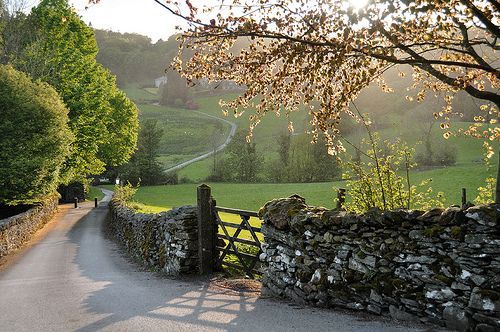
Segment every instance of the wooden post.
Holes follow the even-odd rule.
[[[465,206],[467,202],[466,192],[466,188],[462,188],[462,207],[466,207]]]
[[[77,208],[78,206],[78,199],[76,196],[74,199],[74,208]]]
[[[211,196],[211,189],[207,184],[202,184],[197,189],[198,224],[198,232],[199,274],[209,274],[213,272],[214,258],[214,251],[215,243],[213,235],[214,231],[214,221],[212,217]]]
[[[337,199],[337,203],[336,208],[341,210],[345,202],[345,199],[346,189],[340,188],[338,190]]]
[[[97,198],[94,198],[94,203],[95,207],[98,207],[98,202]]]

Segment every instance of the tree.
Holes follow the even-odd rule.
[[[140,183],[144,185],[160,184],[165,177],[161,165],[158,161],[159,151],[163,130],[159,128],[156,120],[146,120],[140,127],[138,143],[138,148],[128,164],[124,165],[121,172],[123,180],[128,181],[135,184]]]
[[[55,191],[60,182],[60,174],[63,164],[70,152],[70,147],[73,137],[68,127],[68,111],[56,91],[46,83],[34,82],[26,75],[15,70],[10,66],[0,65],[0,131],[2,135],[0,142],[0,204],[7,204],[32,203]]]
[[[30,74],[34,78],[49,83],[58,91],[69,110],[70,127],[75,137],[72,147],[72,154],[65,163],[63,171],[65,182],[85,180],[87,176],[102,173],[105,165],[116,166],[124,163],[129,159],[135,148],[137,137],[137,108],[116,87],[115,78],[95,60],[98,50],[93,31],[90,27],[86,26],[65,0],[42,0],[27,17],[17,16],[15,22],[17,31],[21,31],[19,40],[6,39],[7,50],[4,54],[3,61],[12,63],[16,68]]]
[[[166,74],[167,78],[167,82],[161,85],[160,90],[160,99],[159,101],[161,105],[167,105],[180,107],[184,107],[190,98],[189,88],[187,84],[185,79],[180,76],[176,71],[170,70]]]
[[[341,115],[345,113],[361,121],[350,108],[359,93],[375,81],[386,93],[391,91],[382,74],[396,64],[411,67],[416,100],[423,100],[428,93],[441,95],[446,105],[433,113],[443,119],[441,126],[446,129],[445,138],[451,135],[449,129],[453,112],[453,97],[462,90],[483,103],[480,114],[475,115],[476,124],[464,133],[493,142],[500,141],[500,129],[496,124],[499,116],[500,96],[498,92],[500,73],[494,53],[498,49],[500,6],[496,0],[371,0],[362,8],[344,0],[318,0],[305,2],[301,0],[284,0],[272,2],[234,0],[231,4],[214,7],[197,8],[190,2],[167,1],[164,7],[173,14],[185,18],[191,26],[183,35],[180,50],[191,49],[193,55],[189,61],[182,61],[180,56],[174,60],[175,67],[189,79],[207,78],[212,81],[227,79],[247,88],[244,94],[223,106],[237,113],[254,103],[257,111],[250,116],[252,130],[265,114],[297,111],[300,104],[309,106],[314,138],[320,133],[326,134],[329,153],[345,151],[338,138]],[[251,44],[237,54],[228,51],[241,36],[251,38]],[[489,118],[492,126],[479,128]],[[497,202],[500,202],[500,186],[497,185]]]
[[[304,135],[296,137],[293,141],[289,135],[281,135],[278,141],[278,148],[279,160],[269,163],[271,180],[278,182],[319,182],[335,180],[341,178],[341,172],[336,157],[328,154],[322,145],[318,144],[311,144],[310,137]]]
[[[246,136],[244,132],[238,132],[233,138],[225,151],[225,155],[218,163],[218,165],[211,176],[211,180],[223,181],[246,182],[246,183],[258,181],[258,175],[263,165],[263,157],[256,152],[256,143],[250,143],[246,141]]]

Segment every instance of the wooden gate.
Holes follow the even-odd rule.
[[[251,224],[250,218],[258,218],[257,212],[233,209],[217,206],[215,201],[211,196],[211,190],[209,186],[205,185],[198,186],[198,231],[200,270],[200,274],[206,274],[227,267],[244,272],[248,277],[253,278],[262,274],[258,269],[259,261],[259,257],[262,252],[260,238],[262,238],[261,228]],[[237,222],[222,219],[237,215]]]
[[[219,207],[214,204],[214,216],[219,230],[217,237],[215,261],[216,267],[222,267],[224,266],[243,271],[248,277],[253,278],[257,275],[263,274],[256,268],[259,262],[259,257],[262,252],[261,247],[261,243],[257,234],[261,234],[261,228],[250,225],[250,218],[253,217],[259,218],[256,212]],[[241,221],[238,225],[238,223],[224,221],[220,218],[219,211],[231,215],[236,215],[240,217]],[[229,261],[230,254],[237,258],[237,263]],[[234,229],[234,233],[229,231]],[[249,236],[244,236],[246,232]]]

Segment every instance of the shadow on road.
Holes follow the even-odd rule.
[[[93,331],[102,329],[139,330],[245,330],[282,331],[295,330],[362,331],[400,331],[408,329],[387,325],[383,322],[372,322],[349,315],[318,309],[293,307],[270,300],[247,296],[243,293],[230,295],[209,288],[206,282],[200,279],[176,280],[162,278],[155,273],[144,271],[124,258],[121,251],[115,243],[104,236],[105,231],[104,220],[108,210],[105,202],[100,207],[93,210],[75,224],[68,234],[69,238],[78,247],[74,262],[93,289],[87,297],[81,299],[81,305],[92,321],[79,328],[78,331]]]

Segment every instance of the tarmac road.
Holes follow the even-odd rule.
[[[399,326],[394,322],[372,321],[373,317],[359,316],[331,311],[291,305],[284,302],[225,292],[208,287],[207,281],[202,279],[172,280],[143,270],[122,256],[121,249],[105,235],[104,223],[108,211],[107,204],[110,192],[106,191],[106,196],[98,208],[93,208],[93,203],[86,203],[76,210],[69,205],[62,206],[56,218],[45,227],[30,246],[9,258],[0,269],[0,331],[183,331],[343,331],[422,331],[421,327],[413,328]]]

